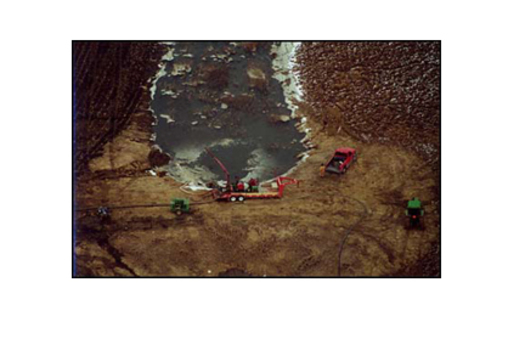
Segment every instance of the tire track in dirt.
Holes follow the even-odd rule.
[[[111,255],[115,260],[115,262],[116,266],[126,270],[131,273],[134,277],[139,277],[132,268],[125,263],[122,259],[123,255],[119,250],[110,243],[108,238],[104,238],[97,241],[97,242],[101,248]]]

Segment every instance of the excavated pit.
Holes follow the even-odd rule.
[[[288,174],[301,181],[300,186],[289,186],[281,200],[250,200],[243,205],[210,201],[202,205],[193,205],[191,214],[176,218],[168,209],[171,198],[190,198],[193,204],[204,201],[209,193],[185,191],[181,184],[157,170],[170,160],[155,148],[151,136],[165,117],[152,117],[151,92],[172,91],[163,87],[162,73],[146,83],[159,67],[166,75],[175,68],[167,63],[176,59],[176,50],[164,56],[164,71],[158,62],[137,54],[137,46],[129,56],[111,46],[105,53],[92,48],[75,59],[75,72],[85,72],[77,77],[76,90],[77,107],[93,106],[94,113],[85,113],[90,123],[79,117],[75,119],[77,164],[85,162],[82,173],[77,173],[75,191],[74,276],[440,276],[440,194],[439,153],[419,152],[422,144],[435,143],[434,149],[439,149],[439,109],[434,109],[439,100],[439,43],[338,43],[326,42],[289,45],[285,51],[298,53],[295,69],[288,63],[288,74],[293,82],[297,70],[300,85],[295,83],[303,100],[296,103],[299,107],[290,114],[290,97],[287,93],[287,74],[281,73],[279,81],[284,88],[285,104],[278,112],[287,111],[295,120],[281,123],[290,127],[297,120],[308,119],[308,148],[315,143],[307,158]],[[360,152],[358,161],[345,176],[319,176],[319,166],[341,145],[353,146]],[[225,90],[238,97],[241,90],[218,88],[227,81],[221,73],[202,74],[207,83],[194,86],[193,93],[209,94],[219,111],[234,111],[235,101],[221,97]],[[405,230],[405,200],[418,195],[425,207],[425,230]],[[139,100],[127,115],[125,110],[112,119],[120,104],[104,87],[127,86],[140,93]],[[263,93],[265,85],[260,82],[264,69],[256,67],[245,79],[252,79],[254,94]],[[270,44],[247,44],[235,47],[249,61],[253,60],[251,52],[269,48]],[[96,210],[100,205],[112,208],[110,222],[101,222]],[[124,70],[108,79],[101,79],[116,66]],[[175,69],[175,74],[189,74],[188,65],[182,65]],[[144,61],[139,66],[125,63],[130,56]],[[413,114],[415,106],[427,108],[428,115]],[[280,58],[273,49],[270,54],[273,66]],[[124,90],[120,95],[132,100],[133,95]],[[132,81],[140,70],[143,80]],[[100,62],[82,70],[86,62]],[[174,123],[179,120],[177,115],[167,115]],[[169,47],[157,44],[162,49],[158,59]],[[397,108],[401,111],[399,117],[390,113]],[[86,84],[93,75],[96,84]],[[191,67],[196,74],[200,62]],[[140,206],[161,203],[161,207]],[[215,152],[225,161],[216,146]],[[118,206],[138,206],[124,209]]]
[[[222,161],[233,177],[246,178],[253,177],[263,181],[284,173],[295,166],[306,150],[301,141],[305,138],[305,133],[298,130],[300,121],[296,119],[286,103],[282,84],[287,84],[274,78],[273,60],[277,55],[272,52],[272,43],[193,42],[168,44],[170,48],[153,83],[151,108],[157,120],[154,130],[154,142],[173,159],[164,169],[178,181],[196,184],[202,184],[213,179],[223,179],[223,172],[205,151],[206,146]]]

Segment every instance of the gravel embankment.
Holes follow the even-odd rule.
[[[416,152],[425,160],[435,165],[439,163],[440,91],[440,42],[326,42],[314,43],[310,42],[302,44],[298,52],[298,68],[306,100],[312,108],[314,117],[323,122],[330,128],[341,128],[359,140],[367,142],[378,142],[398,145]]]

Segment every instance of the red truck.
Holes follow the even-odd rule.
[[[333,155],[329,161],[326,165],[325,171],[331,173],[340,174],[344,174],[351,164],[352,162],[356,161],[357,155],[356,150],[352,148],[346,147],[336,149]]]

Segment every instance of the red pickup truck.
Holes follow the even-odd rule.
[[[344,174],[349,167],[352,162],[356,161],[357,155],[356,150],[352,148],[346,147],[342,147],[344,148],[339,148],[335,150],[334,154],[326,165],[326,172],[338,174]]]

